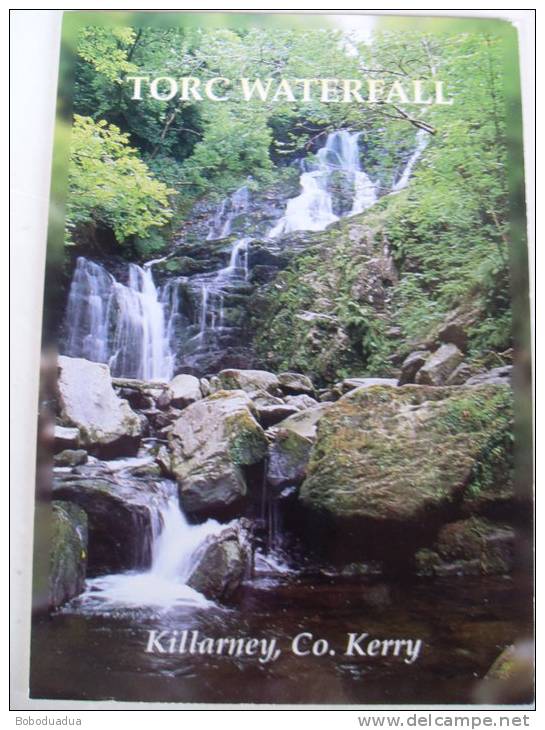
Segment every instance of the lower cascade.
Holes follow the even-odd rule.
[[[168,337],[169,326],[168,309],[161,300],[153,279],[150,262],[143,267],[133,263],[129,264],[127,285],[120,283],[100,265],[83,257],[79,256],[70,289],[66,315],[66,327],[65,354],[75,357],[80,357],[109,364],[113,375],[148,380],[169,380],[173,374],[173,356]]]
[[[180,509],[176,486],[173,482],[165,481],[160,484],[162,492],[156,504],[149,504],[153,515],[152,564],[150,570],[106,575],[90,579],[86,583],[86,591],[76,601],[81,610],[90,612],[111,611],[122,606],[135,607],[148,606],[165,610],[177,606],[209,606],[208,599],[186,584],[196,566],[199,548],[209,538],[217,534],[226,527],[211,518],[202,524],[190,525]]]

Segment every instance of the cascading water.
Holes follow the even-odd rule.
[[[360,213],[375,203],[377,199],[376,186],[361,168],[358,141],[361,132],[351,133],[345,130],[340,130],[329,134],[325,145],[317,152],[315,163],[302,162],[303,171],[300,180],[302,191],[300,195],[288,201],[285,214],[268,234],[269,238],[274,238],[293,231],[302,230],[318,231],[323,230],[342,216],[334,212],[335,188],[337,184],[342,183],[346,189],[345,197],[350,198],[350,206],[346,214],[353,215]]]
[[[168,324],[172,325],[154,283],[150,264],[141,267],[133,263],[129,264],[128,281],[126,285],[119,282],[101,266],[83,257],[79,256],[69,293],[66,320],[65,354],[109,364],[113,375],[148,380],[167,380],[172,377],[174,360],[168,336]]]
[[[247,210],[249,202],[249,191],[246,186],[242,186],[231,195],[223,200],[219,206],[209,226],[209,232],[206,240],[215,240],[225,238],[231,235],[233,220]]]
[[[405,188],[409,181],[410,177],[417,162],[426,147],[428,143],[428,135],[424,130],[419,129],[416,136],[416,146],[406,165],[401,175],[392,188],[392,192],[397,192]]]
[[[121,607],[139,608],[146,606],[166,611],[175,606],[208,606],[210,601],[186,584],[196,566],[199,549],[208,538],[218,534],[226,527],[213,520],[197,525],[190,525],[180,509],[176,484],[164,480],[159,486],[161,490],[160,499],[150,503],[149,508],[152,513],[154,531],[152,547],[152,565],[148,571],[113,574],[90,579],[86,583],[86,590],[75,602],[79,610],[94,612],[109,612]]]

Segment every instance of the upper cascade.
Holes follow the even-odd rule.
[[[129,264],[127,282],[122,284],[102,266],[83,257],[78,258],[70,289],[65,321],[64,354],[109,364],[113,375],[146,380],[168,380],[179,370],[205,374],[222,360],[222,351],[239,343],[241,335],[239,307],[240,295],[247,291],[251,272],[249,266],[252,238],[242,233],[247,227],[247,217],[253,214],[249,187],[244,185],[221,201],[208,223],[207,241],[221,241],[231,236],[224,267],[187,277],[170,277],[159,289],[153,280],[152,267],[163,259],[152,260],[143,265]],[[362,168],[359,140],[362,133],[338,130],[328,134],[324,145],[313,158],[301,160],[300,194],[288,201],[283,215],[265,235],[271,241],[294,231],[320,231],[342,218],[359,214],[374,205],[379,196],[379,187]],[[428,135],[419,129],[413,152],[392,184],[391,193],[397,192],[406,186],[427,143]]]
[[[358,140],[362,132],[351,133],[345,130],[339,130],[328,134],[325,145],[317,153],[314,161],[303,160],[300,181],[302,191],[300,195],[288,201],[285,213],[268,235],[271,239],[293,231],[300,230],[320,231],[343,216],[341,212],[335,214],[335,198],[344,197],[349,204],[344,215],[355,215],[362,212],[373,205],[377,199],[376,185],[361,168]]]

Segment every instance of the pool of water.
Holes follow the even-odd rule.
[[[237,608],[186,606],[159,612],[149,609],[118,609],[102,615],[73,608],[49,617],[35,617],[32,630],[31,696],[37,698],[209,703],[453,704],[473,702],[476,685],[505,646],[531,633],[530,594],[511,578],[454,578],[416,581],[406,585],[375,580],[306,577],[287,575],[275,578],[261,578],[245,586]],[[146,652],[151,631],[180,634],[185,630],[198,632],[198,639],[238,638],[275,639],[280,652],[276,661],[260,662],[258,656]],[[346,655],[348,635],[366,633],[369,639],[421,639],[421,650],[415,661],[408,663],[402,650],[395,656],[392,643],[386,656]],[[327,641],[328,651],[321,656],[294,654],[291,641],[302,632]],[[300,649],[308,649],[305,636]],[[168,650],[168,642],[158,642]]]

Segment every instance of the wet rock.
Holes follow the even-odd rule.
[[[533,641],[526,640],[518,642],[505,648],[494,662],[485,676],[477,686],[474,693],[476,703],[483,704],[528,704],[533,702],[535,693],[534,684],[534,662],[535,650]]]
[[[76,428],[71,428],[55,425],[54,432],[54,449],[56,453],[69,449],[76,449],[79,445],[79,430]]]
[[[88,455],[85,450],[76,450],[66,449],[54,456],[54,464],[57,466],[64,466],[73,467],[87,463]]]
[[[267,468],[267,481],[274,487],[280,487],[288,485],[297,485],[301,483],[305,476],[311,449],[316,437],[317,424],[331,404],[319,404],[314,407],[298,413],[285,419],[269,432],[274,437],[269,449],[269,454]]]
[[[197,564],[187,581],[188,585],[211,600],[230,603],[250,569],[251,561],[251,552],[245,534],[239,527],[235,526],[226,529],[216,536],[210,537],[200,549],[197,558]]]
[[[220,391],[187,407],[173,425],[168,437],[170,460],[166,467],[178,481],[181,502],[186,512],[193,515],[206,516],[212,515],[221,516],[245,497],[247,488],[241,467],[259,463],[265,457],[267,450],[267,439],[263,430],[254,417],[255,409],[247,393],[240,390],[230,391]]]
[[[314,395],[314,387],[312,381],[306,376],[300,373],[288,372],[278,374],[278,380],[282,392],[288,395],[299,395],[301,394]]]
[[[84,511],[75,505],[66,502],[54,501],[52,505],[52,534],[50,554],[49,593],[49,602],[50,608],[55,609],[83,591],[86,575],[88,538],[87,525],[87,517]]]
[[[62,424],[79,428],[79,445],[85,447],[89,452],[105,458],[122,455],[131,455],[137,452],[143,428],[141,420],[131,409],[127,402],[118,398],[113,388],[108,366],[83,359],[58,356],[58,399]]]
[[[444,385],[450,375],[463,360],[463,353],[453,344],[445,344],[429,356],[424,364],[419,370],[416,376],[416,383],[423,385],[428,385],[437,386]]]
[[[157,403],[160,408],[166,408],[170,406],[178,409],[182,409],[202,398],[201,384],[198,378],[192,375],[180,374],[173,378]]]
[[[286,396],[284,400],[288,405],[293,406],[299,411],[305,410],[313,407],[319,404],[319,402],[313,398],[304,394],[299,395],[291,396],[290,395]]]
[[[419,350],[411,353],[406,357],[401,366],[401,374],[398,383],[400,386],[411,383],[414,383],[418,371],[422,368],[430,354],[428,350]]]
[[[515,536],[513,529],[507,525],[495,524],[482,518],[473,517],[466,520],[459,521],[445,525],[439,532],[436,545],[438,553],[446,560],[466,560],[479,559],[483,574],[498,574],[509,573],[512,569],[514,560]]]
[[[511,365],[507,365],[501,367],[495,368],[484,373],[480,373],[469,378],[465,383],[465,385],[473,386],[474,385],[479,385],[488,383],[491,384],[511,384],[512,371],[513,369]]]
[[[77,476],[54,480],[53,486],[53,496],[55,500],[62,500],[78,506],[86,512],[88,520],[89,540],[88,571],[92,575],[120,572],[126,570],[150,567],[151,559],[152,527],[152,516],[149,506],[153,486],[150,482],[142,483],[135,480],[125,483],[105,477],[85,477]]]
[[[440,518],[451,504],[475,487],[479,474],[503,473],[503,479],[509,482],[511,415],[511,395],[508,389],[498,386],[482,386],[478,388],[436,388],[408,385],[400,388],[380,387],[358,389],[331,405],[320,419],[316,444],[312,450],[306,478],[300,490],[301,503],[337,520],[361,518],[378,523],[412,523],[416,530]],[[487,450],[488,444],[505,444],[493,453]]]
[[[287,428],[276,430],[274,442],[270,445],[267,469],[267,481],[274,487],[280,487],[288,485],[297,485],[301,483],[305,476],[313,440]]]
[[[221,371],[218,376],[221,389],[227,390],[242,390],[250,394],[254,394],[262,390],[266,391],[274,395],[280,395],[278,376],[270,372],[261,370],[226,369]]]

